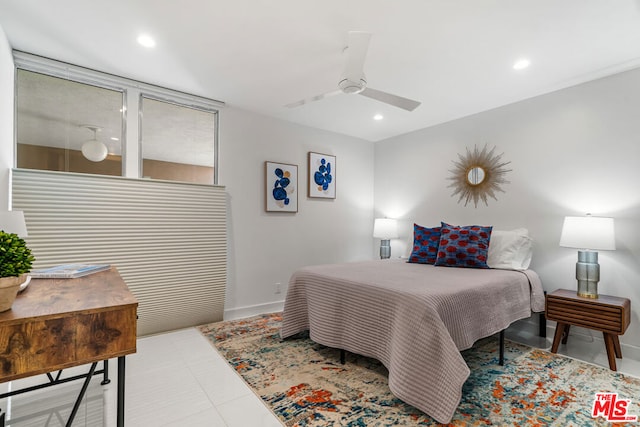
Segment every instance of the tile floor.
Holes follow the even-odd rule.
[[[135,427],[160,426],[213,427],[218,426],[241,427],[269,427],[282,425],[243,382],[197,330],[191,328],[139,339],[137,353],[127,357],[126,410],[126,425]],[[78,381],[1,400],[0,406],[8,415],[7,425],[18,427],[64,426],[80,385]],[[115,426],[116,389],[115,381],[105,386],[100,385],[101,376],[94,378],[72,426],[99,427]],[[591,341],[588,336],[577,335],[570,338],[569,345],[561,346],[560,353],[604,366],[608,364],[602,341]],[[536,336],[534,324],[524,323],[515,325],[507,331],[507,338],[542,348],[550,348],[551,338],[543,339]],[[618,371],[640,377],[640,361],[627,357],[618,361]],[[46,380],[44,376],[37,377],[0,385],[0,392],[5,392],[10,386],[14,389]],[[116,375],[116,364],[114,359],[110,364],[112,378]]]

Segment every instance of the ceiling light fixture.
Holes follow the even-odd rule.
[[[152,48],[155,47],[156,43],[155,41],[150,35],[146,34],[140,34],[137,39],[137,42],[141,45],[148,48]]]
[[[385,117],[381,114],[377,114],[373,116],[373,119],[377,121],[381,120]]]
[[[97,140],[96,134],[102,130],[100,127],[92,125],[81,125],[81,127],[88,129],[93,131],[93,139],[85,142],[82,146],[81,149],[83,156],[89,160],[94,162],[98,162],[102,161],[106,158],[108,154],[108,150],[105,144]]]
[[[513,66],[513,69],[518,70],[526,69],[530,65],[530,61],[528,59],[524,58],[523,58],[516,61]]]

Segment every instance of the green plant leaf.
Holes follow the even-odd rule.
[[[17,235],[0,231],[0,277],[7,277],[18,276],[31,271],[32,264],[35,259],[27,246],[25,241]]]

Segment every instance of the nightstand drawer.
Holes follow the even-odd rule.
[[[628,299],[604,296],[597,299],[578,297],[574,291],[559,290],[547,296],[546,315],[547,319],[559,322],[619,335],[624,333],[630,322],[630,303]]]
[[[622,310],[618,308],[606,309],[600,306],[593,306],[586,304],[581,304],[572,302],[568,303],[562,300],[558,300],[550,298],[548,302],[547,311],[546,315],[547,319],[598,330],[621,334],[623,332],[622,327]]]

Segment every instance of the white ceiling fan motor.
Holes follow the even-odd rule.
[[[363,91],[366,87],[367,83],[363,74],[359,79],[355,79],[343,78],[338,84],[339,89],[346,94],[357,94]]]

